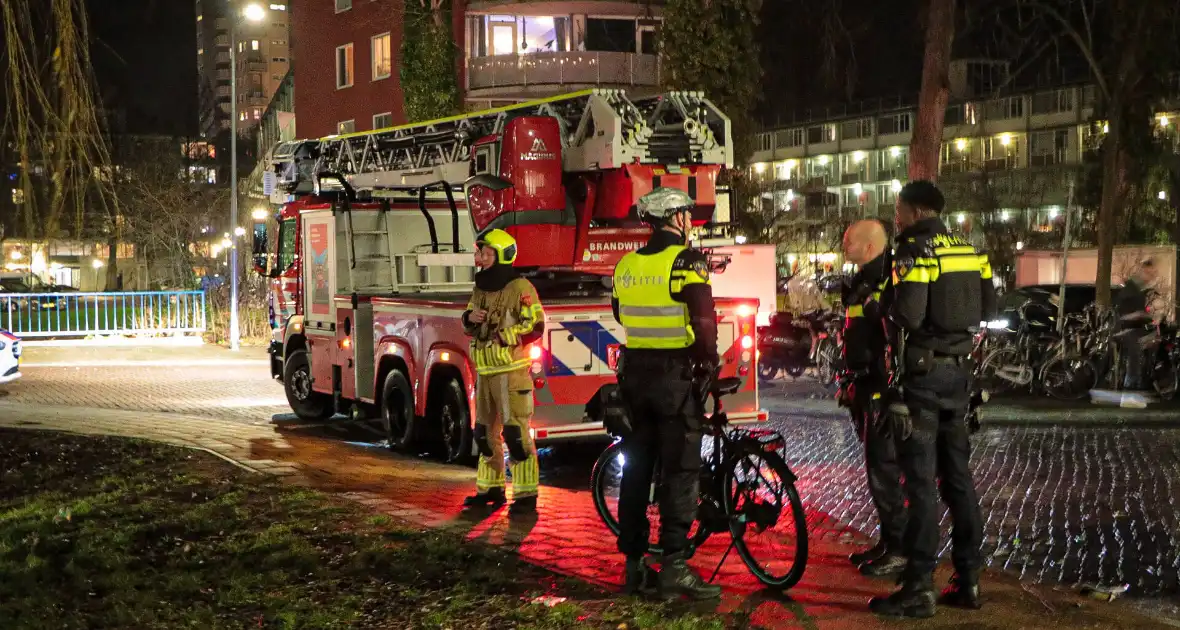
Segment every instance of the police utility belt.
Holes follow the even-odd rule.
[[[626,366],[628,353],[626,346],[620,346],[616,367],[616,383],[608,384],[601,387],[596,394],[585,406],[584,412],[589,421],[600,421],[608,435],[616,439],[626,439],[633,431],[631,414],[622,392],[622,384],[628,377]],[[692,364],[685,355],[678,353],[660,360],[667,363],[669,367],[686,369],[685,376],[692,378],[693,392],[703,403],[716,379],[715,370]]]

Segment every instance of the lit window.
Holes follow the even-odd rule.
[[[376,80],[387,78],[391,76],[392,63],[391,56],[391,35],[387,33],[371,37],[372,78]]]
[[[257,120],[261,117],[261,110],[258,108],[254,108],[253,113],[253,117],[256,121]]]
[[[337,134],[344,134],[353,133],[355,130],[355,121],[353,120],[341,121],[343,122],[338,123],[337,130]]]
[[[198,48],[198,52],[197,50],[198,55],[203,55],[203,48]]]
[[[271,10],[282,11],[286,10],[286,4],[270,4],[269,7]],[[339,5],[339,1],[337,4]]]
[[[260,49],[260,45],[259,40],[251,40],[250,45],[251,43],[251,50],[253,51],[257,51]]]
[[[199,22],[203,20],[203,15],[199,14],[198,14],[195,20]]]
[[[337,13],[349,10],[352,8],[352,0],[335,0],[335,9]]]
[[[338,90],[353,86],[353,77],[354,65],[353,44],[350,43],[336,48],[336,83]]]
[[[373,116],[373,129],[376,130],[392,127],[393,123],[392,114],[390,112],[379,114]]]

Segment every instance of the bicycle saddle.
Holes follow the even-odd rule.
[[[726,377],[718,380],[715,384],[713,389],[716,395],[721,396],[729,395],[735,393],[741,388],[743,379],[739,377]]]

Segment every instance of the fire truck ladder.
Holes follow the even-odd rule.
[[[478,139],[501,133],[509,120],[522,116],[551,116],[557,120],[562,136],[564,169],[569,172],[609,169],[632,163],[688,164],[717,164],[732,167],[733,157],[730,121],[699,92],[675,92],[631,102],[622,90],[594,89],[490,110],[380,130],[281,143],[272,148],[268,160],[278,176],[278,203],[283,195],[308,193],[314,190],[317,173],[340,173],[357,190],[412,187],[441,181],[458,188],[471,175],[471,148]]]

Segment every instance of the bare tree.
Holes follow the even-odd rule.
[[[152,283],[163,287],[192,288],[196,286],[195,268],[215,266],[223,236],[214,226],[226,225],[225,209],[228,205],[228,189],[208,185],[188,170],[187,144],[179,139],[164,137],[139,140],[130,153],[134,157],[119,167],[118,199],[123,212],[119,227],[122,237],[135,244],[148,267]]]
[[[1065,37],[1086,62],[1097,90],[1099,115],[1107,121],[1105,137],[1102,142],[1101,197],[1097,215],[1096,236],[1099,260],[1096,285],[1098,302],[1107,306],[1110,302],[1112,253],[1117,237],[1115,229],[1124,211],[1134,181],[1130,175],[1133,160],[1139,158],[1131,152],[1145,119],[1149,119],[1158,91],[1161,59],[1174,57],[1174,35],[1179,15],[1176,3],[1135,0],[1019,0],[1020,6],[1041,17]]]
[[[7,0],[0,4],[0,26],[3,30],[6,66],[5,119],[1,135],[12,144],[19,163],[19,185],[23,194],[21,227],[27,238],[55,238],[61,235],[63,225],[70,222],[78,231],[85,222],[82,213],[95,194],[100,206],[110,198],[109,178],[95,177],[111,164],[102,115],[98,102],[89,51],[90,41],[85,7],[82,0]]]

